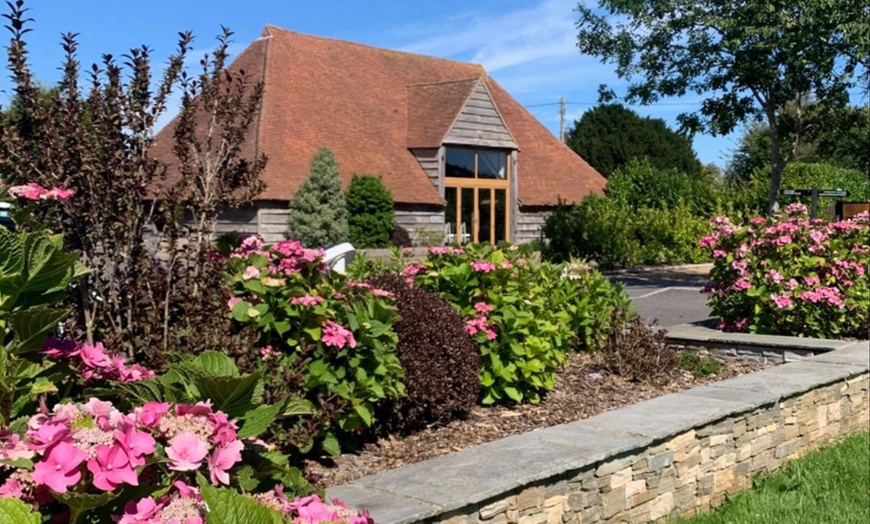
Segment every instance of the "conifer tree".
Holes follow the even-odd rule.
[[[299,241],[305,246],[310,248],[331,246],[348,240],[348,226],[346,204],[339,176],[339,164],[333,152],[325,147],[321,147],[313,157],[311,163],[310,173],[290,203],[290,215],[288,221],[288,237]]]

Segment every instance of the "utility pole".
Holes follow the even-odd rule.
[[[561,96],[560,101],[560,141],[564,143],[565,141],[565,127],[566,109],[566,105],[565,98]]]

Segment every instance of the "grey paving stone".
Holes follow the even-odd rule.
[[[590,464],[615,455],[634,449],[645,446],[650,443],[651,439],[641,436],[604,429],[592,428],[585,426],[579,421],[536,430],[530,433],[537,438],[549,442],[582,448],[591,460]]]
[[[440,513],[440,508],[402,497],[395,496],[387,493],[350,484],[333,487],[326,490],[327,497],[334,497],[346,502],[350,506],[359,510],[367,508],[374,521],[379,524],[405,524],[417,522]]]
[[[749,403],[687,395],[679,393],[659,397],[605,413],[577,422],[584,427],[604,429],[645,436],[655,440],[672,436],[687,430],[722,418],[732,414],[742,412],[752,408]]]
[[[860,341],[841,349],[812,357],[807,361],[823,363],[853,365],[870,369],[870,341]]]
[[[693,388],[680,393],[680,394],[688,396],[705,398],[744,403],[748,408],[752,408],[774,403],[781,398],[780,394],[767,391],[758,391],[750,389],[740,389],[717,387],[710,385],[705,385]]]
[[[449,511],[486,500],[518,487],[594,463],[601,451],[597,448],[586,448],[546,441],[534,436],[534,432],[509,437],[437,458],[363,478],[355,482],[359,485],[418,500],[424,503],[442,507],[444,511]]]
[[[762,335],[746,333],[727,333],[711,328],[695,324],[681,324],[669,327],[668,338],[677,341],[711,342],[744,346],[762,346],[809,350],[834,350],[852,345],[853,341],[794,337],[771,335]]]
[[[745,390],[766,393],[772,396],[786,397],[801,393],[821,385],[829,384],[866,371],[866,367],[814,362],[809,359],[803,361],[784,364],[776,367],[752,373],[712,384],[710,387],[728,390]]]

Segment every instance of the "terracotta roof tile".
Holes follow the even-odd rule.
[[[464,107],[481,78],[479,76],[469,79],[407,86],[407,148],[425,148],[440,147],[445,137],[452,127],[457,116]]]
[[[590,192],[603,192],[604,179],[555,137],[490,78],[481,66],[409,53],[386,50],[340,40],[311,36],[267,26],[261,38],[250,45],[231,65],[232,69],[245,68],[262,76],[266,88],[257,130],[244,149],[249,152],[255,148],[269,158],[263,177],[268,189],[259,198],[266,200],[290,200],[308,174],[311,157],[321,145],[332,149],[339,160],[342,180],[347,186],[353,174],[379,174],[392,192],[395,202],[439,205],[444,202],[408,147],[437,147],[480,79],[484,79],[509,131],[519,147],[519,200],[526,205],[553,205],[558,197],[573,202]],[[154,156],[171,159],[171,123],[157,137]],[[410,127],[412,122],[421,122],[420,128]]]

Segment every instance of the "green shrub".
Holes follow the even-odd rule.
[[[702,356],[696,351],[686,350],[681,352],[678,363],[678,367],[691,373],[697,376],[705,377],[718,374],[721,372],[723,365],[715,359],[709,356]]]
[[[709,217],[716,212],[723,197],[721,184],[709,175],[690,174],[673,169],[662,169],[653,167],[647,160],[635,160],[615,171],[608,179],[606,190],[607,197],[634,211],[644,208],[674,208],[684,202],[692,213],[699,216]]]
[[[248,240],[229,258],[230,278],[236,297],[230,303],[233,318],[241,324],[255,328],[259,334],[259,351],[267,389],[276,394],[296,390],[315,414],[301,423],[274,435],[279,440],[294,445],[305,451],[311,449],[313,437],[318,437],[324,450],[333,454],[339,452],[337,436],[372,426],[377,403],[403,396],[402,369],[396,354],[397,336],[392,327],[398,316],[389,293],[352,281],[326,268],[322,262],[323,251],[304,249],[297,241],[283,241],[266,248],[254,236]]]
[[[483,362],[483,370],[480,377],[485,404],[508,400],[538,402],[543,394],[553,388],[556,369],[566,361],[570,350],[581,347],[596,347],[611,325],[600,316],[615,304],[625,303],[619,287],[609,286],[597,272],[579,264],[574,267],[539,262],[522,254],[520,247],[512,246],[503,250],[485,246],[467,246],[463,249],[448,247],[430,247],[428,258],[421,262],[410,262],[402,272],[417,285],[437,293],[451,302],[465,320],[467,330],[479,344]]]
[[[805,205],[795,203],[788,206],[784,215],[771,218],[755,217],[744,227],[733,226],[727,217],[715,217],[713,235],[702,238],[699,243],[712,251],[714,266],[711,272],[712,285],[708,290],[713,315],[720,319],[719,327],[727,330],[821,338],[867,337],[866,327],[870,313],[870,290],[866,273],[870,259],[870,228],[866,214],[853,220],[828,223],[824,220],[808,221]]]
[[[290,210],[288,221],[288,238],[297,240],[308,248],[327,247],[344,242],[348,239],[348,221],[346,205],[339,176],[339,164],[333,152],[322,146],[312,158],[310,173],[289,204]]]
[[[394,228],[394,209],[392,196],[379,177],[368,175],[353,175],[346,197],[350,241],[355,247],[364,248],[383,248],[389,246]]]
[[[400,317],[394,326],[399,338],[397,354],[403,368],[406,396],[394,403],[385,405],[383,409],[391,430],[408,431],[438,424],[444,424],[456,418],[463,417],[476,405],[480,389],[479,380],[482,364],[477,344],[465,330],[465,324],[457,312],[446,300],[427,290],[409,285],[404,278],[394,273],[383,273],[371,281],[372,285],[393,293]]]
[[[543,254],[548,260],[561,261],[574,257],[595,261],[603,268],[630,267],[642,264],[650,265],[665,264],[696,263],[709,261],[709,254],[697,245],[697,239],[711,231],[706,219],[695,216],[687,204],[680,202],[673,208],[664,205],[655,208],[647,207],[632,209],[618,201],[589,195],[569,212],[558,210],[549,217],[543,229],[548,238]]]

